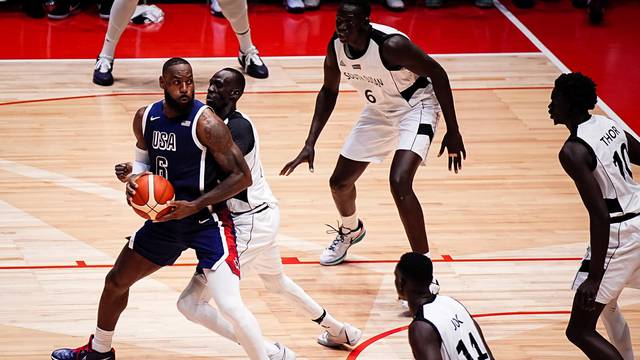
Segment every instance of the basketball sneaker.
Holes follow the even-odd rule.
[[[210,12],[213,16],[221,18],[224,18],[221,7],[220,6],[218,0],[211,0],[210,7]]]
[[[305,6],[304,2],[301,0],[284,0],[284,6],[287,12],[292,13],[300,13],[304,12]]]
[[[269,360],[295,360],[296,356],[294,352],[285,346],[279,343],[275,343],[274,345],[280,350],[276,353],[271,355],[269,355]]]
[[[93,83],[103,86],[109,86],[113,84],[114,80],[112,74],[113,64],[113,60],[110,60],[104,57],[98,57],[95,64],[94,68],[93,79]]]
[[[74,349],[70,349],[66,348],[58,349],[52,352],[51,357],[52,360],[116,360],[115,351],[113,348],[108,352],[104,353],[95,352],[92,348],[92,341],[94,336],[92,334],[87,344],[81,347]]]
[[[341,226],[337,229],[327,224],[331,229],[327,231],[328,234],[337,233],[337,235],[330,246],[323,251],[320,257],[320,264],[326,266],[337,265],[344,261],[348,250],[351,246],[359,242],[364,238],[366,231],[361,220],[358,220],[358,228],[351,230]]]
[[[358,343],[361,338],[362,334],[361,330],[347,323],[345,323],[343,327],[337,336],[333,336],[326,330],[318,337],[317,342],[322,345],[328,347],[338,347],[344,345],[354,346]]]
[[[103,1],[99,1],[98,5],[99,11],[99,16],[100,18],[108,20],[110,18],[110,14],[111,10],[114,0],[101,0]]]
[[[305,11],[306,10],[317,10],[320,6],[320,0],[304,0]]]
[[[269,74],[268,70],[266,66],[261,59],[258,51],[255,46],[251,46],[251,48],[246,52],[240,51],[238,59],[239,62],[246,74],[252,77],[262,79],[267,78]]]
[[[58,20],[67,18],[71,13],[79,9],[81,4],[79,0],[48,0],[45,5],[49,10],[47,17],[53,19]]]

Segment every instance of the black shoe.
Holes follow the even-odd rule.
[[[238,60],[243,69],[246,74],[252,77],[262,79],[267,78],[269,75],[268,69],[261,59],[255,46],[252,46],[245,54],[241,50],[239,54]]]
[[[603,19],[604,11],[604,5],[602,0],[590,0],[588,6],[587,11],[590,23],[596,25],[602,23]]]
[[[513,0],[514,5],[519,8],[533,8],[535,4],[535,1],[533,0]]]
[[[109,86],[113,84],[114,80],[112,74],[113,64],[113,60],[109,60],[105,58],[98,57],[94,68],[93,79],[93,83],[103,86]]]
[[[92,348],[92,343],[93,335],[90,336],[89,342],[85,345],[81,347],[75,349],[63,348],[52,351],[51,358],[53,360],[75,360],[79,359],[86,360],[115,360],[115,350],[112,348],[109,352],[103,353],[96,352]]]
[[[42,0],[24,0],[23,5],[23,9],[27,15],[33,18],[43,18],[46,14],[44,10],[44,4]]]
[[[114,0],[103,0],[98,3],[99,10],[99,14],[100,18],[109,20],[108,19],[110,18],[110,14],[111,10]]]
[[[45,4],[49,10],[48,17],[52,19],[62,19],[66,18],[74,11],[80,8],[80,0],[50,0]]]

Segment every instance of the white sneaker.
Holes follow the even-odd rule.
[[[276,353],[271,355],[269,355],[269,360],[295,360],[296,356],[294,352],[287,347],[277,342],[273,344],[280,350]]]
[[[385,3],[385,4],[390,10],[395,11],[403,11],[405,8],[404,2],[401,0],[386,0]]]
[[[210,12],[213,16],[220,17],[224,17],[222,10],[218,2],[218,0],[211,0],[210,8]]]
[[[353,245],[359,242],[364,238],[366,231],[361,220],[358,220],[358,227],[352,230],[344,228],[341,226],[337,229],[329,225],[328,226],[332,229],[327,231],[328,234],[337,233],[337,235],[330,246],[323,251],[320,257],[320,264],[323,265],[328,266],[340,264],[346,257],[348,249]],[[345,230],[349,230],[346,233]]]
[[[303,0],[284,0],[284,5],[286,10],[291,13],[300,13],[304,12],[305,6]]]
[[[317,339],[318,343],[324,346],[331,347],[338,347],[342,345],[346,345],[353,346],[357,344],[360,340],[362,336],[362,331],[359,329],[345,322],[344,325],[337,336],[332,336],[329,332],[325,330]]]

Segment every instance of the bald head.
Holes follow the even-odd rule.
[[[207,103],[219,116],[223,116],[227,114],[231,111],[235,110],[236,104],[242,95],[244,91],[246,83],[244,75],[238,70],[231,68],[224,68],[214,74],[210,80],[207,96]]]

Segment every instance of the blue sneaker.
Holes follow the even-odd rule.
[[[103,86],[109,86],[113,84],[114,80],[112,74],[113,65],[113,61],[103,57],[98,57],[95,64],[94,68],[93,79],[93,83]]]
[[[95,351],[91,348],[94,335],[91,335],[89,340],[87,344],[81,347],[74,349],[70,349],[66,348],[58,349],[52,352],[51,357],[52,360],[116,360],[115,351],[113,348],[108,352],[104,353],[100,353]]]

